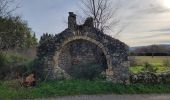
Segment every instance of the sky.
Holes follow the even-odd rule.
[[[155,44],[170,44],[170,0],[113,0],[113,7],[118,5],[119,3],[118,12],[116,16],[121,21],[115,30],[113,26],[112,31],[109,31],[105,33],[108,34],[115,38],[116,38],[124,42],[130,46],[139,46]],[[68,12],[73,12],[79,16],[83,16],[81,12],[81,9],[80,0],[20,0],[20,8],[16,10],[16,14],[21,16],[24,20],[26,20],[30,28],[35,32],[37,37],[40,38],[43,33],[57,34],[61,32],[66,28],[67,28],[67,22]],[[123,29],[118,35],[114,35],[116,34],[116,30],[120,30],[118,29]]]

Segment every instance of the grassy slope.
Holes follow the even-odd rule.
[[[120,84],[115,84],[108,82],[98,81],[94,81],[76,80],[71,80],[67,81],[52,81],[40,83],[37,87],[33,88],[13,88],[7,84],[0,83],[0,100],[14,100],[25,99],[42,98],[49,97],[62,96],[71,95],[90,94],[106,94],[111,93],[124,94],[128,93],[132,94],[137,93],[170,93],[170,85],[140,85],[142,84],[135,85],[131,85],[127,86]]]
[[[137,56],[135,57],[137,62],[137,64],[140,66],[130,67],[130,71],[134,73],[136,73],[140,72],[143,67],[142,65],[146,62],[147,62],[153,65],[158,69],[157,73],[166,72],[170,71],[170,67],[167,67],[163,66],[163,61],[167,59],[169,59],[170,61],[170,56],[156,56],[152,58],[151,56]]]

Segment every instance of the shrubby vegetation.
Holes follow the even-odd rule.
[[[71,67],[69,72],[72,77],[76,79],[80,79],[93,80],[99,78],[101,79],[105,77],[101,75],[102,71],[104,71],[100,65],[92,63],[88,63],[90,64],[84,64],[76,65]]]
[[[145,72],[147,72],[156,73],[158,69],[155,67],[154,66],[154,65],[149,64],[151,63],[145,62],[143,66],[143,67],[142,71]]]
[[[13,13],[18,7],[19,6],[14,4],[17,3],[17,0],[0,0],[0,80],[4,80],[18,78],[16,77],[21,76],[29,71],[29,64],[32,59],[28,59],[28,57],[18,54],[15,53],[15,51],[20,50],[24,51],[30,48],[31,47],[36,47],[37,43],[37,39],[34,32],[28,26],[27,22],[23,20],[22,19],[20,16],[15,16],[15,14]],[[13,53],[12,53],[8,51],[13,51]]]
[[[21,56],[19,55],[11,54],[7,54],[3,52],[3,54],[1,51],[0,56],[0,80],[2,80],[6,79],[6,80],[18,78],[18,76],[21,76],[28,71],[29,66],[28,66],[31,60],[26,58],[26,57]]]
[[[44,75],[43,77],[43,73],[42,71],[43,69],[39,60],[37,59],[30,59],[22,55],[12,54],[6,53],[8,54],[2,53],[0,53],[0,80],[13,80],[17,79],[21,77],[24,77],[31,73],[35,73],[37,77],[37,79],[43,79]]]
[[[54,52],[51,50],[56,50],[51,48],[55,48],[54,41],[55,43],[54,37],[55,36],[47,33],[46,33],[41,36],[37,50],[37,54],[38,58],[42,58],[42,60],[44,56],[47,56],[50,52]],[[45,49],[48,48],[50,49]]]

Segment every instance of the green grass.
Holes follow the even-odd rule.
[[[136,74],[142,71],[143,67],[144,66],[132,66],[134,67],[130,67],[129,70],[131,72],[135,74]]]
[[[74,95],[87,94],[91,95],[94,94],[108,94],[112,93],[119,94],[127,94],[146,93],[170,93],[170,85],[144,85],[140,84],[136,85],[128,85],[128,86],[120,84],[114,84],[110,82],[100,81],[96,81],[78,80],[69,80],[65,81],[55,81],[43,82],[41,83],[37,86],[33,88],[18,88],[7,85],[9,84],[4,84],[2,81],[0,84],[0,100],[15,100],[24,99],[43,98],[51,97],[62,96]]]
[[[129,68],[130,72],[134,73],[138,73],[142,71],[144,63],[147,62],[151,64],[156,68],[158,69],[157,72],[157,73],[168,72],[170,71],[170,67],[167,67],[163,65],[163,61],[167,59],[170,60],[170,56],[156,56],[152,58],[152,56],[135,56],[135,58],[137,62],[137,66],[133,66],[132,68],[132,66]]]
[[[156,69],[157,67],[157,72],[156,73],[170,72],[170,67],[163,67],[165,66],[154,64],[156,65],[153,64]],[[141,66],[137,66],[131,67],[129,68],[130,72],[137,74],[138,73],[142,71],[143,67],[142,64]]]
[[[170,61],[170,56],[154,56],[152,59],[152,56],[135,56],[136,59],[138,64],[140,64],[140,65],[144,63],[145,62],[147,62],[153,64],[162,64],[163,62],[163,60],[169,59]]]

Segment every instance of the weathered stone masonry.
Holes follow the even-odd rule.
[[[114,82],[124,82],[128,80],[129,78],[129,73],[128,69],[129,65],[128,56],[128,46],[122,42],[109,36],[105,34],[99,30],[93,27],[93,19],[88,17],[83,25],[77,25],[76,20],[76,15],[72,12],[69,13],[68,22],[68,28],[59,34],[54,35],[44,34],[41,38],[37,51],[38,51],[38,56],[43,62],[44,68],[44,72],[49,74],[47,78],[54,79],[58,79],[67,78],[70,76],[67,72],[67,68],[73,65],[81,63],[85,63],[92,62],[99,63],[101,62],[100,66],[105,68],[105,69],[107,80],[110,80]],[[104,61],[103,59],[101,60],[97,58],[103,58],[104,56]]]

